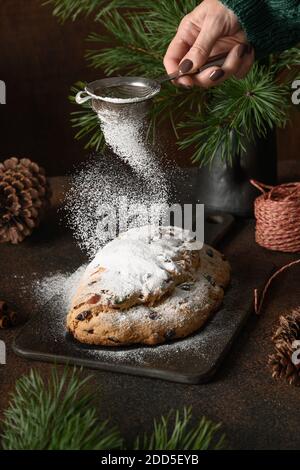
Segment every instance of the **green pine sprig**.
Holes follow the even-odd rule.
[[[154,431],[150,434],[145,434],[142,438],[138,437],[135,442],[134,450],[203,450],[219,450],[225,447],[225,435],[220,435],[221,424],[216,424],[209,420],[203,417],[196,426],[191,426],[192,412],[191,408],[184,408],[183,412],[176,411],[171,412],[166,416],[162,416],[159,421],[154,420]]]
[[[62,23],[69,19],[74,21],[81,16],[86,17],[94,13],[96,21],[100,19],[102,15],[116,8],[130,8],[139,9],[141,8],[141,4],[140,0],[45,0],[43,5],[47,5],[51,4],[53,7],[53,15],[57,17]],[[147,0],[143,4],[143,9],[146,7]]]
[[[212,89],[209,104],[204,112],[193,114],[189,113],[179,125],[184,134],[179,143],[181,150],[194,146],[193,161],[203,164],[209,164],[217,154],[224,160],[231,162],[232,155],[241,154],[245,149],[246,143],[253,140],[257,136],[266,136],[267,132],[275,127],[284,127],[287,120],[290,92],[286,84],[276,83],[276,77],[274,73],[262,66],[255,64],[245,79],[241,80],[231,78],[218,87]]]
[[[65,369],[60,377],[57,371],[54,367],[48,380],[44,380],[38,372],[32,369],[29,374],[18,379],[7,409],[3,413],[4,417],[0,424],[0,448],[7,450],[110,450],[127,448],[117,428],[110,425],[109,420],[102,421],[98,418],[94,405],[95,395],[90,392],[87,386],[90,377],[81,380],[79,371],[75,368],[70,370]],[[192,408],[184,408],[183,412],[170,412],[167,417],[162,416],[160,420],[154,421],[153,430],[150,434],[146,434],[142,437],[137,437],[133,446],[127,446],[129,448],[144,450],[196,450],[219,449],[224,446],[225,439],[224,435],[220,435],[220,424],[216,424],[204,417],[194,427],[191,423],[192,419]]]
[[[103,26],[111,34],[103,36],[96,33],[90,34],[88,38],[88,42],[93,42],[96,49],[87,50],[87,58],[90,64],[94,68],[102,68],[107,75],[118,74],[120,70],[126,70],[132,74],[148,74],[152,73],[152,77],[163,72],[162,56],[160,50],[156,50],[153,44],[153,31],[147,27],[144,20],[137,14],[131,15],[130,19],[116,10],[105,15],[101,22]],[[113,35],[114,47],[104,47],[105,44],[111,44],[112,38]]]
[[[87,16],[96,10],[100,9],[100,7],[106,3],[105,0],[45,0],[44,5],[52,4],[53,8],[53,15],[59,18],[59,20],[63,22],[71,18],[74,22],[81,14]]]
[[[239,81],[233,78],[223,84],[210,90],[204,90],[196,87],[192,90],[186,90],[164,83],[161,93],[153,100],[153,108],[150,115],[150,135],[154,138],[156,131],[164,121],[168,121],[174,131],[179,148],[192,150],[192,161],[202,164],[210,164],[217,155],[230,162],[234,155],[243,152],[246,142],[253,140],[258,135],[265,135],[268,129],[285,126],[291,104],[289,87],[296,67],[300,64],[300,47],[295,47],[280,54],[271,55],[261,63],[257,63],[245,79]],[[86,54],[89,65],[96,70],[101,69],[107,76],[116,75],[132,75],[154,77],[164,74],[163,59],[168,45],[172,39],[182,18],[199,4],[199,0],[162,0],[158,2],[133,0],[85,0],[81,2],[70,0],[49,0],[54,6],[54,12],[60,19],[77,18],[81,14],[93,14],[96,27],[100,23],[106,34],[91,33],[88,38],[90,46]],[[72,124],[77,130],[76,139],[86,139],[86,148],[102,149],[104,142],[100,128],[96,122],[97,116],[93,115],[88,104],[81,109],[72,114]],[[280,74],[282,77],[281,82],[277,81]],[[291,73],[281,73],[287,70]]]
[[[26,376],[21,377],[17,382],[8,407],[4,414],[4,419],[2,425],[2,447],[6,450],[89,450],[116,449],[122,447],[122,439],[117,429],[110,426],[108,421],[100,421],[97,417],[93,402],[94,397],[86,388],[87,379],[81,379],[75,369],[70,373],[66,370],[60,378],[54,368],[48,381],[44,381],[39,373],[33,370]]]
[[[71,122],[74,129],[76,129],[75,139],[79,140],[85,137],[90,136],[86,143],[85,148],[88,149],[92,149],[97,151],[101,150],[105,147],[105,143],[104,138],[97,115],[96,114],[88,103],[84,103],[79,111],[75,111],[71,113]],[[71,89],[71,94],[69,98],[72,103],[75,103],[75,97],[78,92],[84,89],[85,83],[81,82],[77,82]]]

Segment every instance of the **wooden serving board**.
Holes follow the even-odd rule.
[[[261,271],[251,274],[249,265],[246,270],[239,256],[237,258],[229,260],[232,266],[233,278],[231,284],[226,293],[223,306],[201,330],[185,339],[166,344],[153,347],[140,346],[123,348],[90,347],[79,343],[65,332],[65,321],[66,311],[60,296],[53,297],[38,315],[34,315],[25,325],[16,339],[13,348],[16,354],[29,359],[52,362],[74,364],[91,368],[157,378],[184,383],[199,383],[208,381],[214,374],[251,311],[253,306],[253,288],[264,283],[272,268],[264,266]],[[232,225],[233,220],[232,216],[221,214],[209,214],[206,229],[206,242],[215,245],[228,231]]]

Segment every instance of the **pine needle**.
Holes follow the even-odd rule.
[[[184,408],[182,414],[179,411],[171,412],[166,416],[162,416],[159,421],[154,421],[154,431],[150,434],[146,434],[142,437],[137,437],[134,446],[134,450],[218,450],[224,448],[225,442],[225,436],[220,434],[220,424],[216,424],[204,417],[200,420],[196,426],[191,427],[192,412],[192,408]]]
[[[65,370],[60,378],[57,371],[54,367],[48,381],[44,381],[39,373],[32,369],[28,375],[22,377],[18,380],[8,408],[4,413],[4,419],[2,423],[2,448],[8,450],[89,450],[116,449],[121,448],[122,440],[117,429],[109,426],[109,421],[98,421],[92,402],[94,397],[86,390],[86,385],[89,378],[80,379],[78,372],[74,368],[71,373]]]

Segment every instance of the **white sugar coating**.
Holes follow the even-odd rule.
[[[60,296],[62,307],[68,309],[70,305],[71,300],[74,295],[80,280],[87,266],[86,263],[77,269],[74,273],[60,273],[62,272],[51,273],[42,279],[34,280],[31,287],[35,302],[38,308],[45,306],[53,298],[58,295]]]
[[[112,304],[117,305],[123,304],[127,308],[137,303],[146,303],[150,300],[151,296],[160,297],[177,284],[191,277],[191,263],[190,256],[193,251],[202,248],[202,243],[195,241],[192,234],[187,230],[183,230],[177,227],[160,227],[147,225],[143,227],[135,228],[123,233],[118,237],[99,250],[92,262],[88,266],[83,276],[80,292],[75,303],[79,303],[92,294],[101,294],[101,305],[108,305]]]
[[[159,364],[162,359],[166,367],[169,361],[172,365],[177,359],[190,358],[198,359],[211,357],[211,350],[231,333],[236,317],[234,312],[227,312],[225,317],[223,311],[213,317],[212,326],[208,325],[198,333],[181,340],[151,347],[145,346],[138,346],[121,348],[87,347],[83,348],[81,344],[72,341],[72,357],[76,358],[76,352],[80,358],[85,357],[96,361],[127,364],[137,364],[143,366],[148,366],[154,363]],[[47,329],[41,330],[45,336],[40,337],[40,341],[48,341],[51,337],[51,342],[64,345],[66,341],[65,335],[66,331],[65,326],[66,318],[70,305],[70,299],[77,288],[86,266],[82,265],[73,273],[53,273],[33,284],[30,292],[39,304],[39,313],[43,310],[47,316]]]
[[[155,89],[156,90],[151,91],[145,96],[142,98],[139,96],[134,97],[130,98],[123,98],[108,96],[101,96],[101,100],[109,103],[120,104],[129,104],[138,103],[152,98],[157,94],[159,90]]]
[[[122,104],[131,104],[141,102],[152,98],[159,93],[161,87],[160,86],[159,81],[150,85],[145,83],[144,85],[139,84],[131,85],[130,92],[129,96],[127,90],[127,96],[117,96],[121,93],[119,92],[124,93],[124,86],[126,87],[125,83],[119,86],[104,87],[101,91],[101,94],[97,89],[97,95],[92,96],[109,103]],[[140,95],[142,90],[142,96]]]
[[[85,250],[90,258],[94,257],[98,250],[108,242],[116,237],[116,226],[123,218],[128,216],[127,227],[123,226],[123,231],[128,228],[142,226],[149,223],[149,214],[157,205],[157,214],[166,212],[170,198],[173,176],[175,172],[179,175],[180,170],[170,163],[162,169],[159,158],[160,151],[146,142],[143,119],[133,119],[123,114],[119,115],[107,111],[99,115],[101,119],[101,126],[107,145],[113,152],[89,160],[74,174],[71,188],[66,197],[66,207],[68,215],[68,222],[81,248]]]

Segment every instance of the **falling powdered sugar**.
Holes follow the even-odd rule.
[[[155,155],[149,147],[145,133],[145,124],[143,119],[139,120],[120,112],[107,110],[97,114],[101,123],[101,129],[105,138],[106,144],[111,148],[114,153],[120,157],[133,168],[133,170],[144,175],[146,170],[148,179],[156,178],[162,178],[161,171]],[[160,191],[164,192],[163,184],[167,183],[162,179]]]
[[[74,174],[71,188],[66,197],[66,207],[68,215],[68,222],[81,248],[85,250],[90,258],[109,241],[115,238],[119,232],[134,227],[138,227],[152,223],[159,223],[168,211],[171,200],[175,194],[174,182],[180,174],[180,170],[175,164],[165,161],[162,166],[162,152],[158,145],[151,145],[148,140],[146,131],[147,125],[145,116],[128,111],[128,106],[122,110],[105,109],[98,113],[100,124],[107,146],[107,150],[104,155],[94,157],[84,163],[80,169]]]

